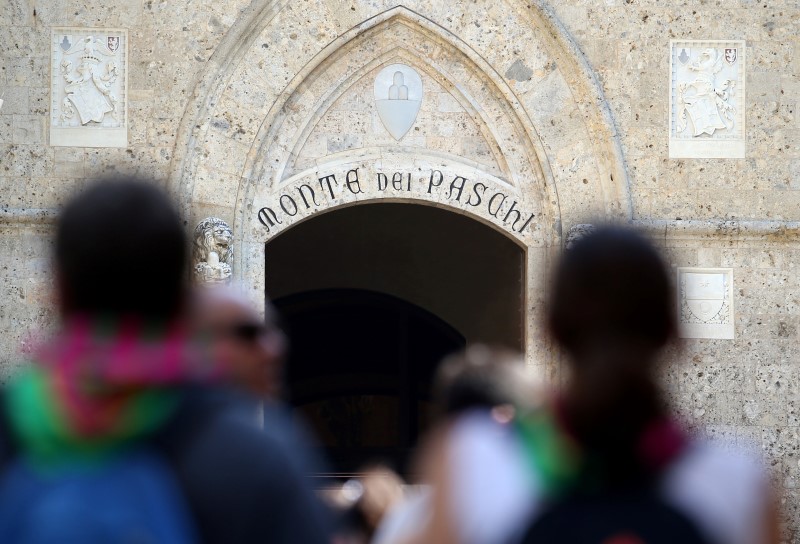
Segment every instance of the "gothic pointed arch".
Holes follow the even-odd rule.
[[[446,208],[493,227],[526,250],[526,352],[531,362],[550,360],[537,318],[546,293],[548,264],[561,249],[564,234],[573,225],[602,219],[628,220],[631,216],[627,174],[615,128],[596,77],[544,0],[481,0],[477,3],[451,3],[410,0],[353,1],[349,10],[334,0],[311,0],[301,3],[282,0],[253,0],[213,55],[187,107],[178,136],[169,185],[181,202],[191,223],[204,216],[222,217],[232,225],[236,241],[236,274],[258,301],[263,297],[265,282],[264,244],[282,232],[325,212],[366,202],[411,202]],[[370,87],[380,70],[398,63],[418,73],[426,92],[414,126],[397,141],[380,128]]]
[[[379,26],[392,22],[439,38],[445,50],[456,50],[476,64],[486,79],[493,80],[530,137],[521,144],[539,144],[538,165],[543,178],[551,176],[547,206],[555,210],[552,228],[555,233],[592,215],[628,219],[630,215],[627,177],[613,123],[594,74],[544,1],[523,4],[513,0],[504,1],[483,20],[483,28],[501,27],[518,50],[508,52],[508,44],[499,49],[481,41],[481,33],[470,27],[467,10],[454,5],[445,12],[416,1],[383,8],[355,3],[353,16],[343,16],[311,39],[290,31],[300,28],[302,16],[289,2],[254,0],[216,51],[184,114],[169,184],[193,216],[208,210],[224,212],[231,218],[233,209],[245,209],[233,199],[244,199],[264,140],[258,137],[266,119],[309,98],[308,93],[296,93],[314,80],[308,77],[324,58],[335,63],[333,52],[354,39],[365,43]],[[507,180],[510,176],[497,148],[488,147]],[[470,74],[457,68],[451,72],[457,88]],[[335,8],[320,0],[321,13],[337,19]],[[301,53],[287,56],[284,63],[272,61],[290,50]],[[224,198],[211,188],[225,185]],[[488,125],[484,122],[478,126],[485,132]]]

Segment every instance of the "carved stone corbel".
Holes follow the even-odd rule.
[[[226,284],[231,281],[233,268],[233,234],[231,228],[224,220],[214,217],[208,217],[199,222],[194,232],[193,269],[193,275],[196,282],[200,284]]]

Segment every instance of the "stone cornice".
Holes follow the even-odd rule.
[[[679,241],[684,241],[693,243],[708,242],[713,244],[751,241],[762,243],[768,242],[780,245],[800,246],[800,221],[750,220],[733,221],[715,220],[632,220],[630,224],[648,235],[670,246]]]
[[[0,225],[7,225],[11,226],[18,225],[30,225],[34,226],[55,224],[58,216],[59,210],[52,208],[2,208],[0,211]]]
[[[731,221],[717,220],[678,220],[641,219],[630,221],[630,225],[658,241],[671,245],[681,240],[692,243],[705,242],[713,244],[737,242],[769,242],[781,245],[800,246],[800,221],[752,220]],[[55,225],[60,210],[53,208],[0,208],[0,225],[14,226],[19,225],[42,226]]]

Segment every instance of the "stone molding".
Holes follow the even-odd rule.
[[[670,245],[681,241],[698,245],[705,244],[711,245],[726,244],[733,242],[756,242],[760,244],[771,242],[777,245],[791,247],[800,247],[800,221],[744,220],[738,221],[718,220],[635,220],[630,222],[631,226],[640,230],[649,236]]]
[[[778,245],[793,247],[800,247],[800,221],[744,220],[740,221],[718,220],[640,220],[631,220],[628,224],[653,238],[664,242],[671,241],[681,241],[702,242],[711,245],[728,243],[732,241],[752,241],[756,242],[771,241]],[[0,224],[11,225],[51,225],[56,224],[60,210],[53,208],[1,208],[0,213]]]
[[[57,221],[60,210],[52,208],[30,208],[26,209],[20,208],[2,208],[0,211],[0,224],[7,225],[32,225],[36,226],[43,225],[54,225]]]

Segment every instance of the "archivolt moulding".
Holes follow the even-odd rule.
[[[337,37],[308,61],[283,90],[267,114],[257,138],[249,142],[247,165],[235,174],[239,178],[234,229],[241,231],[248,220],[248,202],[256,185],[266,180],[257,167],[269,138],[265,134],[278,118],[303,100],[317,101],[306,92],[314,83],[314,77],[347,52],[348,44],[367,39],[370,34],[393,24],[401,24],[467,59],[490,85],[495,95],[504,99],[506,117],[518,123],[528,136],[520,143],[537,151],[530,162],[541,175],[540,183],[547,195],[542,203],[551,207],[553,243],[559,244],[562,219],[569,225],[582,218],[581,205],[586,202],[585,193],[570,200],[562,198],[581,189],[572,178],[583,176],[575,168],[589,168],[601,188],[599,213],[623,219],[630,217],[626,174],[614,128],[597,81],[575,45],[543,2],[520,4],[514,0],[506,0],[517,12],[521,21],[536,28],[536,35],[543,40],[547,54],[552,56],[558,67],[554,75],[572,93],[564,99],[573,101],[575,111],[581,111],[583,128],[568,140],[582,142],[571,168],[564,169],[564,150],[543,145],[536,130],[549,130],[531,119],[530,106],[512,90],[501,74],[501,67],[491,66],[473,46],[461,40],[434,19],[426,17],[426,7],[412,2],[377,13]],[[287,5],[283,2],[267,2],[255,0],[240,22],[235,25],[213,56],[207,70],[183,119],[174,160],[170,185],[192,209],[196,196],[192,188],[194,177],[204,158],[197,148],[212,130],[209,120],[219,113],[217,105],[241,62],[256,45],[256,39],[266,27],[278,20],[273,18]],[[558,173],[550,168],[556,153],[561,153]],[[444,78],[457,86],[460,81],[457,73],[452,79]],[[429,67],[430,73],[447,73]]]

